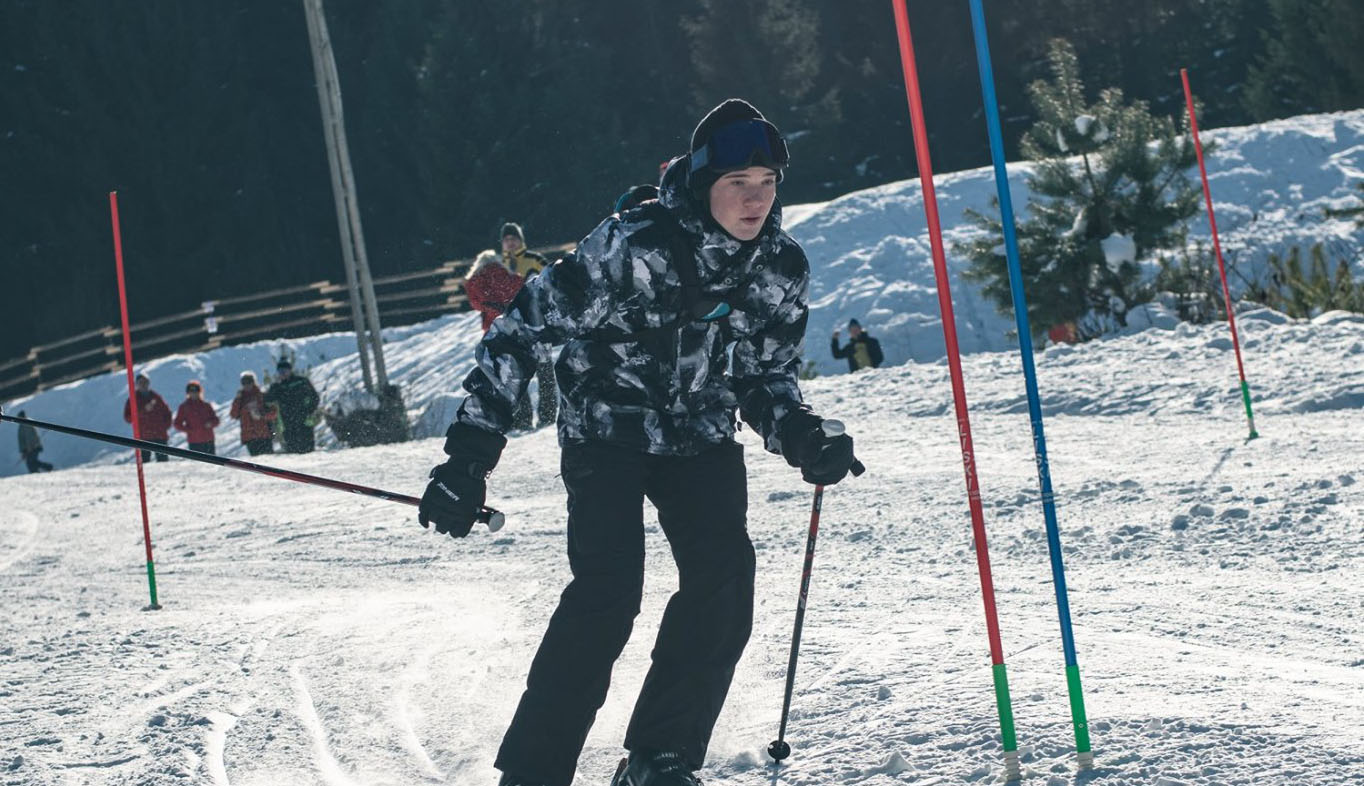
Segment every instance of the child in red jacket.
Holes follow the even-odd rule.
[[[172,417],[169,407],[161,396],[150,388],[150,380],[148,375],[139,373],[136,378],[136,397],[138,412],[139,437],[145,441],[167,444],[172,423]],[[125,401],[123,415],[127,423],[133,423],[132,401]],[[156,453],[156,461],[160,462],[169,460],[165,453]],[[141,455],[144,462],[151,460],[150,451],[143,450]]]
[[[202,399],[202,387],[198,380],[191,380],[186,386],[186,398],[179,407],[174,419],[174,426],[178,430],[186,433],[189,449],[203,453],[215,454],[214,430],[220,422],[211,404]]]
[[[507,268],[492,250],[479,254],[466,277],[464,285],[471,308],[481,313],[483,331],[487,332],[495,318],[503,313],[519,291],[524,282],[522,278]]]

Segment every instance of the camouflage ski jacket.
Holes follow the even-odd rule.
[[[735,411],[765,438],[767,450],[780,452],[775,425],[802,402],[797,377],[808,312],[809,268],[801,247],[780,228],[780,206],[776,204],[758,238],[742,243],[720,229],[688,195],[685,185],[686,157],[674,163],[665,176],[659,200],[608,218],[579,244],[576,255],[559,261],[528,282],[508,311],[495,321],[476,351],[476,367],[463,383],[469,394],[459,410],[458,421],[501,433],[510,427],[514,409],[536,368],[536,344],[564,345],[556,365],[560,399],[559,437],[562,444],[602,441],[662,455],[692,455],[734,436]],[[729,302],[729,314],[707,322],[686,317],[682,282],[673,265],[694,264],[703,294]],[[673,260],[674,248],[692,248],[691,259]]]

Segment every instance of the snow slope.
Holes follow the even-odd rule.
[[[147,467],[162,611],[149,613],[132,469],[108,464],[0,481],[0,783],[15,786],[71,784],[342,785],[495,783],[492,759],[546,621],[566,578],[564,500],[551,431],[513,438],[491,482],[491,501],[509,514],[507,529],[454,542],[419,529],[410,508],[184,461]],[[1076,774],[1047,554],[1017,356],[983,351],[966,358],[965,375],[1026,784],[1095,785],[1358,784],[1364,768],[1364,530],[1364,465],[1364,320],[1339,313],[1300,323],[1262,311],[1242,315],[1260,439],[1248,442],[1224,326],[1180,327],[1046,351],[1038,361],[1077,640],[1097,763],[1092,774]],[[846,419],[869,473],[827,492],[788,739],[796,752],[783,768],[768,767],[762,749],[775,736],[811,493],[781,459],[763,453],[747,430],[752,532],[758,555],[758,615],[703,774],[708,785],[801,786],[993,783],[1002,771],[986,640],[945,365],[914,363],[805,383],[816,409]],[[579,784],[604,784],[611,773],[662,608],[676,583],[663,537],[650,525],[644,608],[580,763]],[[279,465],[417,494],[441,449],[434,439],[400,445],[273,458]]]

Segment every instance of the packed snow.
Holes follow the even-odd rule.
[[[1249,441],[1227,327],[1178,324],[1159,306],[1140,309],[1128,334],[1076,346],[1051,346],[1036,357],[1078,650],[1096,760],[1093,771],[1076,772],[1062,655],[1023,384],[1003,319],[971,289],[954,281],[981,491],[1026,784],[1089,785],[1357,784],[1364,769],[1364,529],[1364,317],[1334,311],[1305,322],[1252,306],[1237,316],[1260,438]],[[64,784],[495,784],[492,762],[537,643],[567,577],[564,498],[552,429],[512,437],[490,484],[490,503],[507,513],[507,527],[456,541],[420,529],[410,507],[185,461],[146,466],[161,611],[146,611],[148,596],[135,476],[124,451],[82,453],[47,433],[45,458],[73,469],[0,479],[0,784]],[[751,533],[758,553],[757,620],[702,774],[706,784],[790,786],[993,783],[1004,772],[987,642],[954,414],[916,183],[899,183],[790,212],[817,270],[808,352],[822,375],[801,385],[817,412],[845,420],[869,471],[826,492],[789,732],[793,757],[774,768],[763,751],[776,734],[812,491],[746,429]],[[1221,155],[1243,162],[1213,192],[1227,204],[1224,244],[1249,265],[1280,244],[1320,238],[1358,249],[1358,229],[1323,217],[1364,172],[1364,112],[1221,131]],[[419,495],[479,331],[471,315],[386,332],[388,363],[425,438],[398,445],[268,458],[277,466]],[[644,607],[580,762],[577,784],[607,783],[675,574],[659,528],[650,525]],[[209,399],[225,407],[241,369],[268,370],[279,341],[148,363],[172,407],[186,377],[202,378]],[[118,431],[125,381],[113,374],[17,402],[33,416]],[[331,399],[358,385],[353,336],[284,342]],[[853,315],[884,341],[890,365],[850,375],[826,355],[827,334]],[[941,177],[944,216],[988,202],[988,170]],[[235,454],[230,424],[218,443]]]

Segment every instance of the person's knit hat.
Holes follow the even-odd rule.
[[[249,371],[244,371],[240,374],[239,381],[243,382],[249,380],[254,383],[257,380],[253,372],[248,370]]]
[[[779,183],[782,178],[782,169],[786,164],[788,155],[785,142],[774,125],[770,123],[758,109],[744,99],[732,98],[726,100],[707,113],[694,130],[691,141],[690,151],[692,166],[688,179],[688,186],[694,195],[704,195],[718,178],[733,167],[718,166],[712,161],[701,163],[698,154],[710,144],[716,133],[745,121],[759,121],[770,128],[773,161],[762,163],[772,165],[777,172]]]
[[[292,362],[286,358],[280,358],[276,364],[276,371],[287,370],[292,370],[293,366]]]
[[[513,236],[520,240],[523,245],[525,244],[525,238],[521,226],[513,222],[507,222],[502,227],[499,238],[504,238],[508,236]]]
[[[146,373],[142,372],[138,372],[135,377],[135,381],[142,381],[144,380],[150,383],[150,378]]]
[[[849,328],[856,327],[861,327],[860,322],[855,318],[849,319],[848,326]]]

